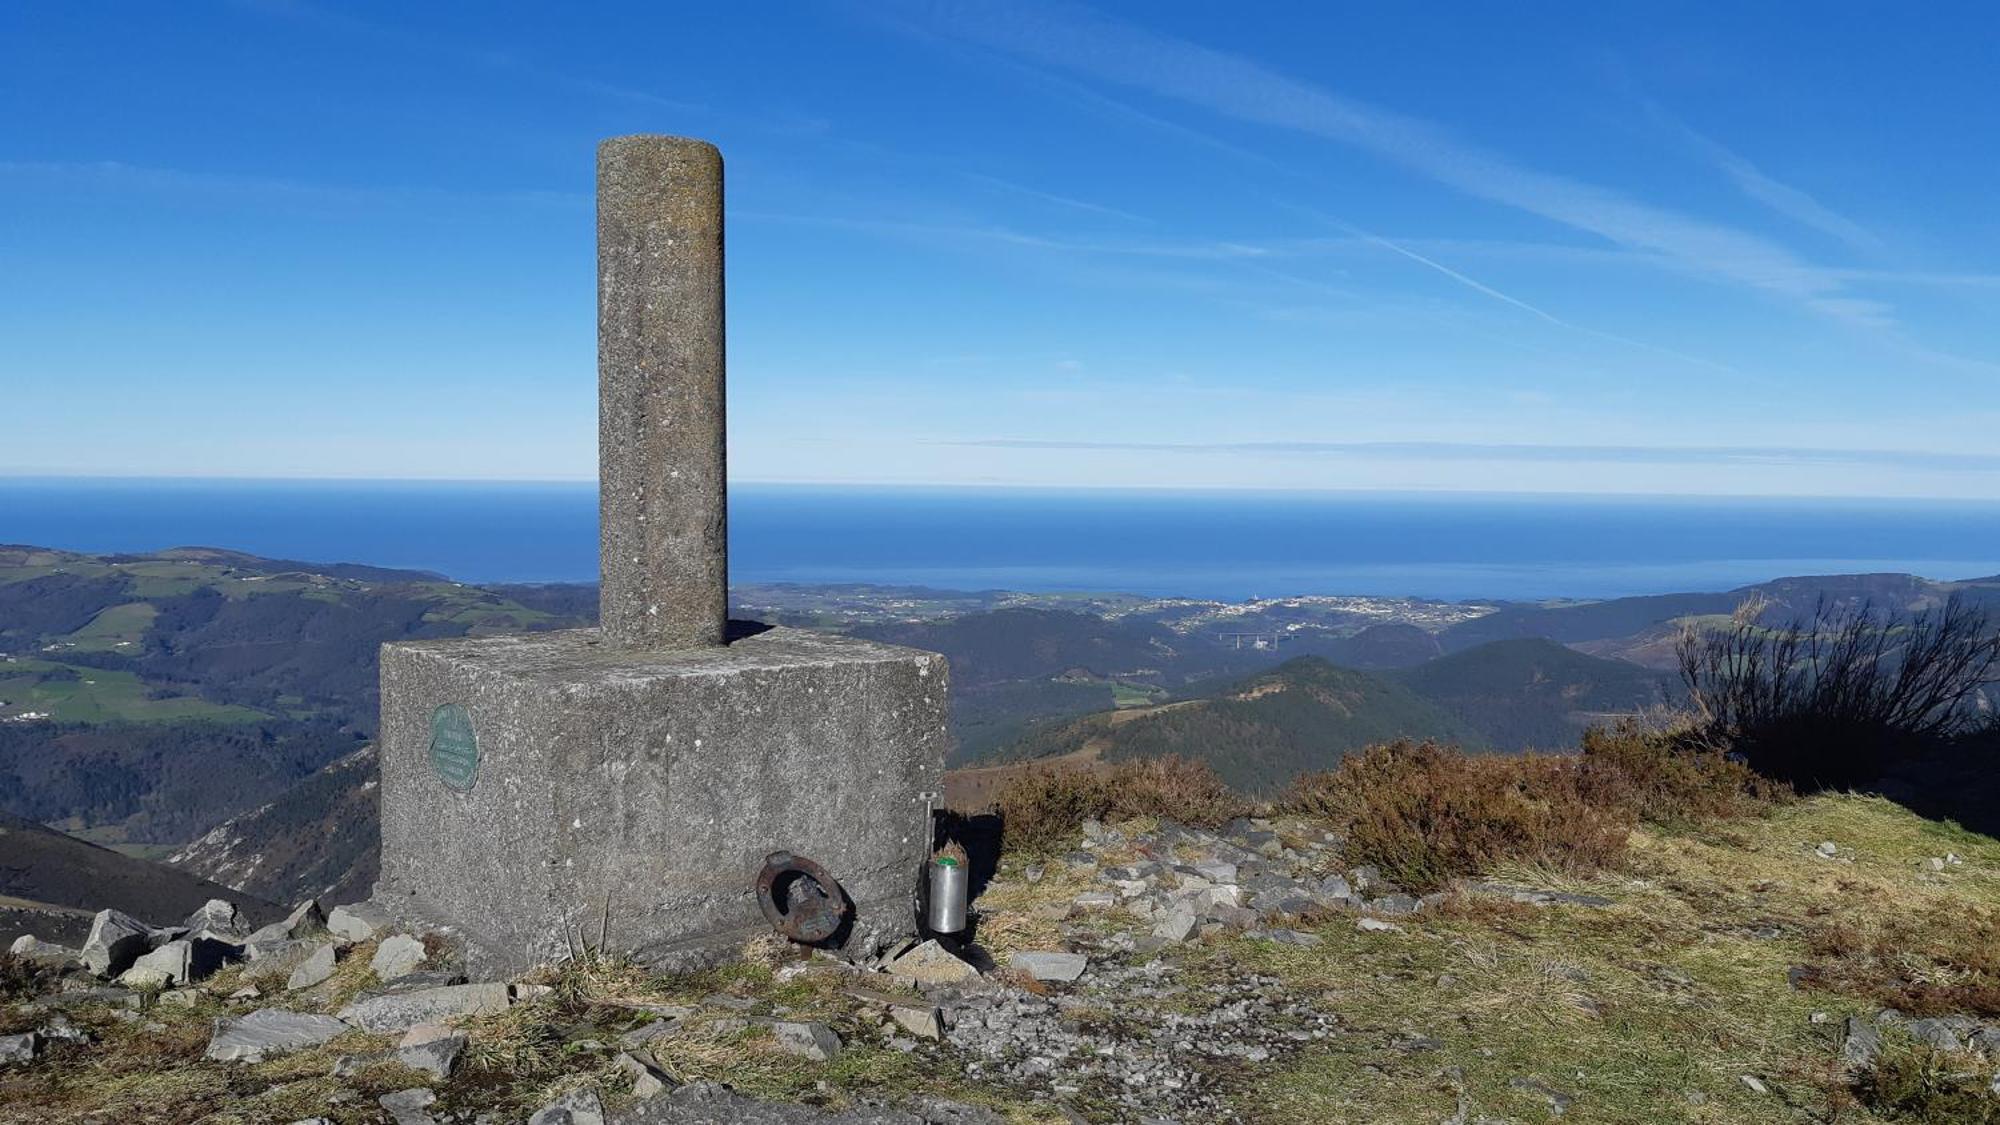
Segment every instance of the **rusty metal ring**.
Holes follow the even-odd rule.
[[[813,860],[783,850],[768,855],[755,883],[760,910],[777,932],[804,945],[824,942],[838,931],[847,914],[847,900],[843,890],[828,872]]]

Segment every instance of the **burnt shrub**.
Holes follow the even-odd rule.
[[[1006,848],[1038,849],[1052,847],[1072,836],[1086,819],[1121,819],[1148,815],[1196,827],[1213,828],[1246,811],[1248,805],[1216,775],[1207,764],[1174,756],[1125,761],[1109,767],[1081,768],[1046,767],[1030,770],[1006,784],[997,800]]]
[[[1821,602],[1810,616],[1773,629],[1762,624],[1756,608],[1748,605],[1723,629],[1684,628],[1676,645],[1680,672],[1697,719],[1696,733],[1710,746],[1739,755],[1760,773],[1807,789],[1868,786],[1896,766],[1914,759],[1967,732],[1978,719],[1970,703],[2000,667],[2000,636],[1986,612],[1956,594],[1941,606],[1906,616],[1879,612],[1869,605],[1843,607]]]

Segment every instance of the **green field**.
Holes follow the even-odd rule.
[[[55,722],[161,722],[191,720],[246,722],[266,717],[250,708],[217,704],[191,697],[148,699],[148,687],[132,672],[67,665],[49,661],[19,659],[0,665],[0,718],[30,712],[46,712]]]

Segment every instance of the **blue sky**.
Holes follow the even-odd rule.
[[[27,2],[0,14],[0,473],[578,479],[595,472],[592,147],[609,134],[668,131],[715,140],[728,162],[731,463],[739,481],[2000,497],[2000,234],[1991,60],[2000,14],[1978,4],[1340,5],[843,3],[579,6],[575,5]]]

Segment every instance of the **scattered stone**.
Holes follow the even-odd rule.
[[[38,1037],[34,1032],[0,1036],[0,1066],[30,1062],[35,1058],[38,1045]]]
[[[449,1078],[468,1043],[468,1035],[440,1025],[427,1024],[414,1027],[405,1034],[395,1053],[396,1061],[409,1068],[428,1072],[440,1080]]]
[[[1738,1077],[1744,1086],[1754,1093],[1764,1095],[1769,1093],[1767,1085],[1754,1075],[1745,1074]]]
[[[121,973],[152,947],[152,929],[137,919],[117,911],[107,909],[96,914],[80,956],[88,970],[100,977],[112,977]]]
[[[1117,896],[1112,892],[1085,892],[1076,896],[1072,904],[1074,908],[1085,911],[1110,909],[1117,905]]]
[[[1946,866],[1945,860],[1941,857],[1929,857],[1923,862],[1927,870],[1934,873],[1940,873],[1944,871]]]
[[[331,978],[336,968],[336,947],[330,943],[321,945],[302,961],[290,974],[286,984],[286,991],[296,991],[316,986]]]
[[[1365,932],[1401,932],[1403,928],[1400,924],[1371,917],[1362,917],[1356,921],[1356,929]]]
[[[197,1006],[202,996],[200,991],[189,988],[179,988],[163,992],[158,998],[158,1003],[167,1006],[191,1009]]]
[[[386,981],[409,974],[417,969],[425,960],[428,954],[423,941],[406,934],[397,934],[384,938],[371,961],[371,968],[379,979]]]
[[[326,929],[335,936],[353,942],[367,941],[392,928],[393,920],[387,911],[372,902],[363,902],[357,904],[338,906],[327,916]]]
[[[1303,947],[1318,946],[1322,940],[1317,934],[1289,929],[1274,929],[1253,934],[1277,943]]]
[[[1838,852],[1838,847],[1835,842],[1828,840],[1818,844],[1815,850],[1816,854],[1823,858],[1834,858]]]
[[[374,1032],[401,1031],[420,1024],[441,1022],[458,1017],[494,1014],[505,1011],[510,1002],[509,987],[501,982],[457,985],[371,996],[354,1001],[341,1010],[338,1017],[355,1026]]]
[[[604,1125],[604,1112],[600,1098],[594,1090],[583,1089],[569,1093],[535,1113],[528,1119],[528,1125]]]
[[[1010,966],[1025,971],[1037,981],[1071,982],[1077,980],[1088,966],[1088,957],[1077,953],[1032,951],[1014,953],[1010,959]]]
[[[518,1003],[528,1003],[543,999],[554,995],[555,990],[552,986],[537,984],[514,984],[511,989],[511,994],[514,1001]]]
[[[261,991],[254,985],[247,985],[229,994],[228,999],[234,1001],[254,1000],[261,997]]]
[[[1615,900],[1597,895],[1553,891],[1488,882],[1471,882],[1464,887],[1468,893],[1489,897],[1495,897],[1526,905],[1543,906],[1564,905],[1600,908],[1615,905]]]
[[[433,1119],[426,1110],[437,1100],[434,1092],[427,1088],[412,1088],[381,1096],[377,1102],[398,1125],[432,1125]]]
[[[1413,896],[1400,893],[1383,895],[1367,903],[1368,910],[1377,914],[1396,916],[1415,914],[1421,909],[1421,902]]]
[[[842,1042],[837,1034],[823,1023],[781,1022],[772,1026],[772,1034],[780,1049],[819,1062],[829,1062],[842,1049]]]
[[[628,1052],[621,1052],[613,1060],[615,1066],[632,1077],[632,1094],[637,1100],[644,1101],[649,1100],[670,1089],[673,1083],[667,1075],[649,1062]]]
[[[261,1061],[270,1054],[319,1046],[347,1030],[348,1026],[339,1019],[327,1016],[296,1013],[272,1009],[262,1009],[240,1018],[216,1019],[205,1057],[217,1061]]]
[[[1199,921],[1198,917],[1190,910],[1183,906],[1172,909],[1157,920],[1153,928],[1154,935],[1170,943],[1184,942],[1193,932]]]
[[[892,976],[922,984],[942,984],[957,983],[977,977],[979,972],[975,967],[948,951],[935,940],[929,940],[899,957],[887,969]]]

